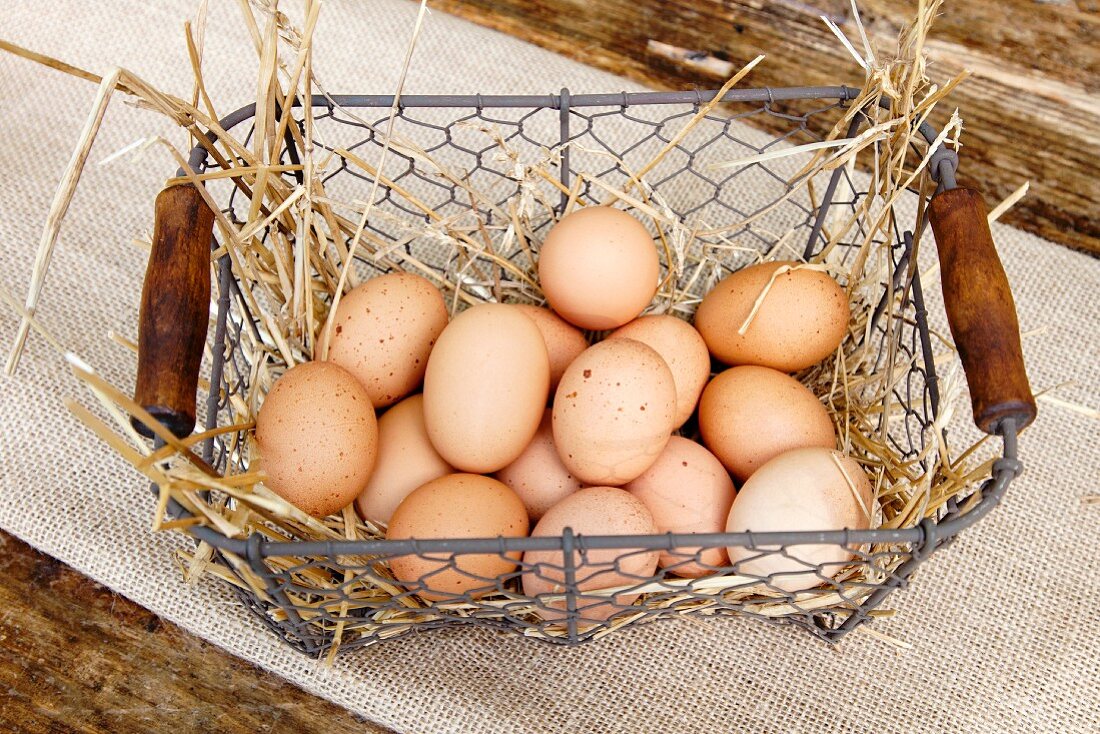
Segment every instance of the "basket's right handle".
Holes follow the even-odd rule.
[[[166,187],[156,198],[153,240],[142,292],[138,340],[138,363],[134,399],[178,437],[190,435],[196,423],[196,396],[200,366],[208,330],[211,288],[210,251],[215,216],[194,184]],[[152,430],[135,418],[132,425],[143,435],[152,437]]]
[[[949,325],[967,377],[976,424],[983,432],[994,433],[1001,419],[1014,418],[1017,431],[1034,421],[1038,409],[1025,372],[1016,310],[1006,275],[996,251],[987,219],[987,210],[979,192],[962,187],[944,190],[932,197],[929,206],[929,216],[939,254],[943,294]]]

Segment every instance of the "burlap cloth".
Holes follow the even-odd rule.
[[[405,638],[321,665],[285,648],[213,581],[184,586],[170,559],[188,541],[179,535],[150,533],[151,503],[142,479],[73,420],[61,400],[82,393],[57,353],[35,336],[18,375],[1,389],[0,526],[200,636],[386,726],[403,731],[501,732],[718,731],[987,732],[1100,732],[1100,562],[1100,505],[1083,505],[1082,496],[1098,493],[1100,421],[1049,403],[1019,444],[1026,469],[1001,509],[920,570],[913,587],[890,600],[901,614],[874,627],[913,647],[901,649],[859,632],[834,650],[800,633],[747,620],[677,621],[645,626],[578,649],[558,649],[513,637],[466,629]],[[164,125],[149,113],[114,102],[63,232],[43,302],[42,320],[60,340],[117,385],[129,386],[135,357],[106,339],[109,329],[133,336],[146,253],[130,241],[149,232],[153,197],[173,166],[161,150],[99,166],[97,160]],[[21,297],[51,196],[94,95],[95,86],[0,55],[0,246],[0,285]],[[1039,389],[1074,379],[1057,397],[1096,409],[1100,392],[1100,338],[1096,294],[1100,292],[1100,262],[999,225],[994,232],[1017,299],[1032,384]],[[167,90],[189,97],[191,86],[181,28],[192,3],[108,0],[92,3],[7,0],[0,5],[0,28],[8,39],[98,71],[122,64]],[[437,12],[428,19],[407,85],[407,92],[548,92],[567,84],[573,91],[616,91],[636,86]],[[332,90],[387,93],[393,90],[416,6],[396,0],[359,3],[330,0],[322,13],[316,55],[317,71]],[[256,58],[238,20],[236,3],[215,0],[205,62],[211,97],[228,109],[251,97]],[[6,350],[17,320],[2,308],[0,326]]]

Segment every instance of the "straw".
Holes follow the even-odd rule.
[[[912,187],[928,193],[927,163],[940,146],[957,146],[962,120],[952,113],[931,146],[915,134],[965,74],[936,87],[925,77],[924,42],[941,2],[921,0],[891,59],[873,49],[856,12],[854,44],[834,22],[825,21],[866,78],[821,142],[773,148],[751,156],[709,162],[710,169],[729,171],[788,160],[803,162],[771,206],[727,220],[684,223],[652,182],[664,160],[705,120],[719,114],[724,94],[747,79],[763,55],[743,66],[642,165],[629,166],[613,154],[572,142],[575,151],[612,160],[626,176],[621,186],[583,171],[567,187],[557,178],[563,146],[525,157],[491,121],[471,120],[462,131],[480,136],[509,168],[515,189],[506,200],[395,132],[404,85],[427,9],[421,1],[388,117],[381,129],[333,102],[333,109],[371,130],[380,145],[376,159],[329,141],[307,102],[315,92],[332,101],[313,70],[313,37],[323,3],[306,2],[303,28],[292,27],[275,0],[240,1],[241,17],[257,59],[255,132],[249,144],[220,127],[203,75],[203,42],[208,33],[205,0],[183,35],[193,79],[187,100],[165,94],[124,69],[105,78],[2,41],[0,48],[101,86],[50,211],[24,307],[2,293],[21,326],[7,366],[14,369],[30,329],[42,330],[35,311],[64,216],[113,92],[121,91],[172,120],[206,148],[214,165],[199,175],[183,153],[155,135],[141,138],[106,160],[160,143],[183,172],[166,185],[194,184],[215,212],[219,245],[211,262],[228,256],[235,279],[231,320],[237,359],[224,361],[226,384],[249,388],[230,392],[220,427],[180,439],[75,355],[68,356],[74,374],[88,390],[97,411],[73,400],[66,403],[76,418],[160,489],[151,518],[153,528],[186,532],[203,525],[235,539],[255,534],[275,541],[384,539],[385,529],[358,517],[350,507],[328,519],[311,518],[272,492],[253,463],[255,412],[278,375],[293,364],[325,357],[336,308],[347,289],[382,269],[420,273],[442,289],[454,311],[485,301],[545,302],[535,273],[541,229],[564,194],[565,212],[600,204],[630,210],[650,227],[667,272],[651,311],[690,318],[703,293],[744,261],[801,260],[803,229],[778,227],[769,220],[789,201],[818,203],[825,179],[836,169],[869,171],[870,189],[849,208],[837,207],[822,230],[824,245],[811,261],[781,266],[762,289],[740,330],[747,331],[778,275],[799,268],[827,271],[844,284],[853,308],[846,340],[833,356],[796,376],[826,404],[844,450],[865,468],[876,492],[868,508],[842,464],[837,465],[873,527],[906,528],[940,515],[954,500],[964,512],[975,506],[977,488],[992,470],[984,439],[951,455],[944,431],[963,384],[949,340],[934,332],[943,408],[915,456],[903,454],[893,442],[905,434],[910,406],[898,394],[917,357],[897,349],[899,329],[910,328],[902,288],[895,289],[890,244],[895,241],[895,204]],[[533,637],[563,637],[565,625],[543,620],[538,603],[522,596],[517,581],[476,601],[426,602],[394,580],[384,558],[267,558],[268,570],[292,582],[288,597],[308,623],[330,640],[329,658],[361,638],[386,639],[451,619],[495,620]],[[874,546],[835,576],[838,584],[787,596],[732,568],[702,579],[661,578],[589,593],[609,599],[626,590],[642,595],[632,611],[583,634],[593,639],[660,614],[705,616],[733,609],[771,619],[819,614],[842,620],[907,559],[909,548]],[[277,623],[286,617],[245,561],[202,546],[176,559],[189,582],[207,574],[254,593]],[[389,153],[408,157],[424,175],[443,182],[471,208],[447,214],[385,170]],[[363,197],[345,201],[324,183],[336,165],[353,169],[368,180]],[[229,459],[220,475],[194,453],[208,439]],[[382,189],[422,216],[405,216],[375,204]],[[132,428],[132,416],[148,425],[166,445],[154,451]],[[884,352],[870,321],[885,292]],[[1098,411],[1043,394],[1039,400],[1094,418]],[[1026,184],[989,213],[991,222],[1026,193]],[[228,211],[214,191],[233,187],[240,207]],[[866,116],[867,127],[853,138],[846,132],[857,114]],[[166,514],[171,499],[192,516],[172,520]],[[299,150],[300,163],[286,161],[287,133]],[[439,248],[442,265],[419,254],[428,245]],[[223,345],[209,345],[207,360],[223,359]],[[916,252],[900,282],[916,273]],[[134,349],[132,341],[113,334],[121,346]]]

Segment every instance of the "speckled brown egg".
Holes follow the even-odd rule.
[[[369,481],[356,500],[357,509],[364,518],[383,524],[388,523],[395,509],[408,494],[425,483],[454,472],[453,468],[442,459],[429,441],[423,417],[423,395],[417,394],[404,399],[384,412],[378,421],[378,459]]]
[[[324,362],[310,362],[291,367],[273,384],[258,412],[255,435],[261,466],[267,476],[264,482],[273,492],[310,515],[323,517],[338,511],[354,500],[368,482],[376,460],[378,429],[374,411],[366,391],[350,373],[335,364]]]
[[[855,460],[836,451],[822,448],[804,448],[785,452],[767,462],[743,485],[732,506],[726,525],[726,532],[819,531],[869,528],[874,511],[872,486],[865,472]],[[761,546],[756,549],[733,545],[727,549],[732,563],[737,564],[736,573],[770,578],[767,583],[772,588],[788,592],[807,590],[824,583],[824,578],[834,577],[853,557],[851,549],[839,544],[803,544],[785,547],[783,551],[762,555],[760,551],[776,551],[775,546]],[[821,564],[820,575],[810,569]]]
[[[561,219],[550,230],[540,248],[538,264],[538,275],[544,294],[553,310],[571,323],[584,329],[601,330],[616,328],[635,318],[648,306],[658,288],[660,265],[652,237],[639,221],[624,211],[604,206],[589,206],[574,211]]]
[[[581,488],[581,482],[569,472],[560,459],[553,440],[551,411],[547,410],[532,441],[515,461],[495,474],[496,478],[512,488],[523,501],[532,520],[536,521],[554,504]]]
[[[834,425],[823,405],[809,389],[787,374],[766,367],[742,366],[728,369],[714,378],[705,389],[699,407],[699,427],[704,443],[739,481],[743,481],[772,457],[794,448],[811,447],[834,448],[837,442]]]
[[[441,292],[425,278],[411,273],[391,273],[368,280],[342,297],[333,321],[328,359],[351,372],[363,384],[376,408],[392,405],[418,388],[424,376],[430,351],[448,321],[448,312]]]
[[[736,492],[733,483],[720,461],[704,447],[686,438],[673,436],[655,463],[647,471],[623,487],[643,502],[651,512],[660,533],[722,533]],[[685,546],[661,553],[659,565],[677,575],[687,577],[700,577],[727,562],[725,547],[711,547],[705,548]]]
[[[458,315],[441,334],[430,356],[424,389],[424,418],[430,440],[443,459],[460,470],[475,473],[495,472],[512,463],[532,440],[542,418],[549,392],[549,360],[542,336],[532,320],[510,305],[481,304]]]
[[[516,304],[515,307],[533,320],[544,338],[550,362],[550,388],[552,393],[568,365],[588,347],[588,343],[582,331],[571,325],[547,308],[526,304]]]
[[[691,416],[710,375],[710,357],[706,344],[698,332],[689,323],[670,315],[652,315],[641,317],[612,332],[607,338],[630,338],[650,346],[663,358],[673,375],[677,398],[675,426],[679,427]]]
[[[598,343],[584,352],[568,367],[556,391],[552,415],[554,440],[563,463],[573,475],[586,484],[616,486],[629,482],[650,467],[664,448],[673,430],[676,413],[676,396],[674,379],[666,363],[652,348],[631,339],[621,338]]]
[[[618,487],[588,487],[568,496],[549,510],[532,530],[532,537],[559,536],[567,526],[576,534],[589,536],[608,535],[650,535],[657,532],[657,527],[649,510],[640,500]],[[659,553],[632,548],[588,549],[578,560],[575,578],[578,589],[585,592],[644,583],[656,571]],[[559,551],[528,551],[524,556],[523,592],[529,596],[561,594],[564,589],[563,553]],[[614,595],[577,595],[577,609],[581,624],[593,624],[607,619],[635,600],[640,594],[627,592]],[[539,615],[548,620],[558,620],[564,616],[565,600],[542,599]]]
[[[495,479],[471,474],[453,474],[432,481],[416,489],[404,499],[393,514],[386,536],[388,540],[518,537],[527,536],[529,521],[522,502],[511,489]],[[517,552],[505,554],[491,553],[446,553],[397,556],[390,560],[390,566],[396,578],[424,598],[437,601],[468,593],[475,597],[502,589],[502,575],[513,572],[521,555]]]
[[[697,310],[694,323],[715,359],[730,365],[750,364],[770,367],[786,372],[793,372],[816,364],[835,351],[846,334],[850,311],[845,291],[826,273],[804,268],[794,269],[778,275],[768,287],[774,273],[783,266],[794,267],[796,262],[767,262],[742,269],[724,278],[704,297]],[[766,287],[767,292],[744,334],[738,332]]]

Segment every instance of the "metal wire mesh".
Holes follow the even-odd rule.
[[[868,547],[856,550],[853,561],[819,564],[800,560],[807,547],[759,548],[737,564],[712,565],[701,563],[709,575],[694,580],[674,576],[676,564],[700,563],[699,553],[674,548],[675,564],[656,572],[638,570],[657,549],[588,549],[582,537],[570,536],[574,552],[548,551],[535,563],[515,553],[514,570],[488,578],[468,569],[489,554],[419,551],[416,557],[434,559],[437,566],[418,580],[396,585],[386,567],[397,555],[310,557],[268,557],[266,575],[272,582],[272,591],[292,597],[297,619],[248,599],[293,644],[309,654],[324,651],[338,625],[344,629],[343,646],[351,649],[414,630],[457,624],[474,624],[515,631],[562,645],[589,640],[625,624],[685,614],[701,617],[736,613],[766,620],[796,623],[827,639],[839,620],[863,614],[859,603],[872,590],[896,586],[901,580],[895,573],[899,563],[911,557],[905,548]],[[819,586],[836,597],[830,604],[802,604],[789,589]],[[790,560],[789,571],[771,576],[751,571],[754,565],[776,555]],[[524,577],[536,576],[555,591],[532,599],[521,593]],[[878,582],[848,580],[842,573],[855,565],[880,569]],[[312,574],[326,574],[339,584],[336,591],[318,595]],[[755,588],[757,601],[727,601],[728,593]],[[764,598],[785,601],[789,608],[759,603]],[[378,587],[397,587],[395,596],[379,595]],[[645,606],[632,605],[641,593],[646,595]],[[424,597],[434,602],[424,607]]]
[[[238,589],[241,599],[287,643],[313,656],[327,651],[339,630],[341,650],[350,650],[411,631],[464,623],[506,629],[554,643],[569,644],[590,640],[626,624],[685,614],[705,616],[740,614],[802,627],[831,641],[873,616],[877,605],[939,541],[929,523],[915,528],[853,532],[584,538],[567,529],[561,537],[487,540],[362,541],[341,543],[269,542],[254,534],[246,543],[207,533],[204,539],[223,551],[247,558],[252,572],[267,584],[266,595]],[[461,278],[469,259],[425,235],[423,226],[480,219],[501,254],[518,262],[531,254],[509,237],[509,206],[519,196],[528,196],[527,223],[536,234],[545,228],[564,205],[579,171],[620,190],[709,98],[706,93],[572,96],[565,92],[541,97],[406,98],[395,123],[392,149],[367,227],[394,248],[452,279]],[[796,257],[824,246],[831,221],[851,214],[864,194],[846,169],[837,169],[837,185],[819,202],[789,184],[801,161],[787,157],[718,170],[713,163],[750,158],[782,145],[815,142],[832,127],[850,94],[842,88],[741,91],[730,96],[732,107],[707,115],[646,177],[656,201],[696,232],[743,220],[745,226],[681,244],[704,249],[723,266],[713,279],[766,255]],[[887,428],[890,442],[905,460],[922,455],[940,400],[918,276],[906,279],[913,244],[909,233],[895,230],[893,241],[885,243],[892,283],[885,283],[868,338],[875,342],[883,369],[888,354],[901,354],[909,372],[892,390],[905,415]],[[377,160],[390,101],[382,96],[315,99],[314,144],[334,156],[323,183],[330,198],[362,203],[372,178],[359,162]],[[259,328],[235,286],[228,257],[220,265],[216,348],[224,346],[224,361],[216,363],[205,418],[208,429],[226,421],[230,401],[250,396],[252,368],[239,346],[244,331]],[[244,433],[208,441],[204,457],[220,470],[247,464]],[[430,571],[417,581],[395,582],[389,562],[412,556],[430,563]],[[704,549],[736,548],[737,562],[713,566],[702,561]],[[558,172],[554,180],[533,184],[522,168],[535,160]],[[865,230],[860,222],[838,249],[843,260],[851,256]],[[231,217],[247,206],[228,185],[219,192]],[[456,179],[425,166],[421,153],[445,158]],[[599,201],[603,192],[590,178],[571,195]],[[360,278],[386,271],[377,258],[360,258]],[[686,270],[677,285],[697,292],[708,287]],[[693,579],[675,575],[688,564],[700,564],[709,573]],[[478,576],[478,562],[493,558],[503,573]],[[251,117],[247,107],[223,121],[226,128]],[[523,595],[538,579],[546,592],[536,599]],[[821,563],[818,551],[827,547],[843,552]],[[655,558],[665,550],[672,563],[657,570]],[[752,117],[758,130],[738,124]],[[942,517],[958,512],[952,501]]]

